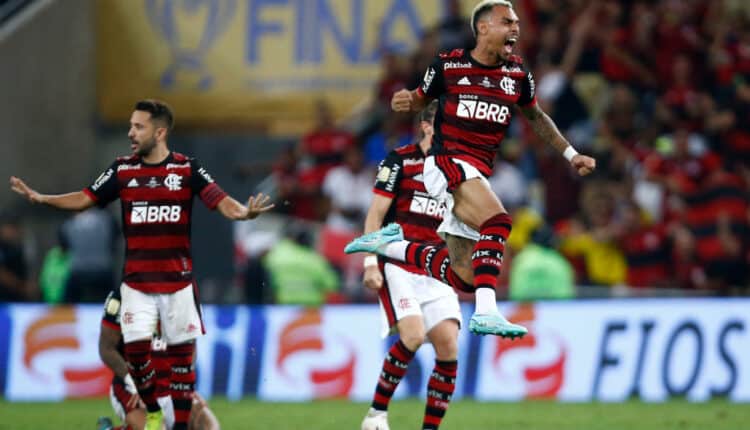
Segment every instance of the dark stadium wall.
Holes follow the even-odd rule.
[[[95,77],[93,17],[93,2],[89,0],[37,0],[0,27],[0,92],[2,99],[0,106],[0,169],[3,185],[0,189],[0,208],[20,210],[24,214],[31,213],[30,207],[12,195],[7,185],[7,175],[19,175],[39,190],[47,192],[59,192],[77,189],[91,178],[95,153]]]

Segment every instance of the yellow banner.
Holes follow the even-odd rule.
[[[148,97],[164,99],[175,108],[178,124],[194,126],[266,124],[275,121],[306,121],[311,118],[315,99],[323,96],[331,102],[337,115],[344,114],[371,94],[380,71],[378,46],[387,45],[408,52],[416,47],[422,30],[436,23],[444,13],[444,0],[97,0],[98,109],[105,122],[126,122],[137,99]]]

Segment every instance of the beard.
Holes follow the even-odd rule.
[[[149,155],[156,146],[156,138],[152,138],[139,144],[136,150],[136,154],[141,157],[145,157]]]

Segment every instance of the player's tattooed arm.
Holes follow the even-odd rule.
[[[550,117],[536,104],[532,106],[522,108],[522,112],[529,122],[537,136],[544,141],[549,143],[561,153],[570,145]]]
[[[118,377],[123,378],[128,374],[128,370],[126,362],[124,358],[118,351],[117,347],[121,337],[120,332],[105,325],[102,325],[98,344],[100,358]]]
[[[550,117],[536,104],[532,106],[522,108],[522,112],[529,122],[536,134],[544,141],[548,142],[565,157],[581,176],[587,175],[594,171],[596,166],[596,160],[591,157],[577,153],[565,138]]]

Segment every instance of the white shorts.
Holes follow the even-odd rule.
[[[474,241],[478,241],[480,237],[479,232],[470,227],[455,216],[453,212],[454,202],[453,195],[448,190],[448,182],[445,175],[436,164],[434,156],[428,156],[425,161],[423,169],[423,175],[425,187],[429,194],[439,203],[445,203],[446,209],[442,223],[438,226],[437,233],[445,240],[445,234],[466,238]],[[477,178],[484,182],[489,189],[490,185],[487,179],[474,166],[460,159],[453,158],[452,161],[460,167],[464,173],[465,180]]]
[[[123,339],[125,343],[152,338],[157,329],[158,322],[162,339],[169,345],[178,344],[192,340],[204,334],[204,328],[201,317],[201,313],[191,284],[180,290],[173,293],[159,294],[149,294],[134,289],[123,283],[121,287],[122,300],[120,317]]]
[[[163,420],[167,429],[172,429],[174,425],[175,420],[173,403],[170,396],[157,397],[157,401],[163,412]],[[115,394],[113,386],[110,384],[110,398],[111,404],[116,416],[118,417],[123,424],[126,423],[126,418],[125,405],[121,403]]]
[[[381,335],[385,337],[396,332],[396,323],[404,317],[413,315],[422,316],[426,332],[428,332],[441,321],[454,318],[461,325],[462,320],[458,297],[451,287],[426,275],[416,274],[405,270],[396,265],[389,263],[385,263],[385,281],[384,290],[380,295],[380,307],[382,319],[382,326]]]

